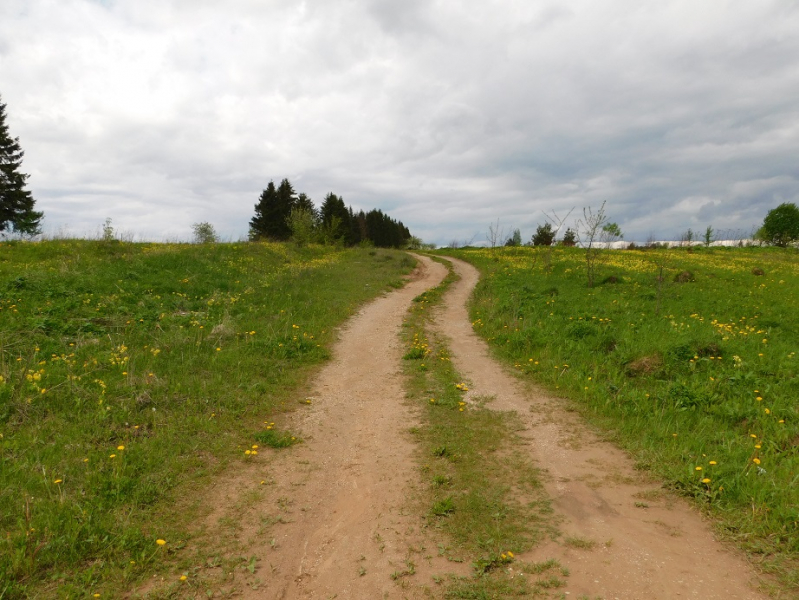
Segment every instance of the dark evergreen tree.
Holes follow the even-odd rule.
[[[362,230],[355,214],[351,206],[348,209],[348,220],[349,230],[347,238],[351,245],[357,245],[365,238],[362,234]]]
[[[409,230],[400,222],[393,219],[378,209],[374,209],[365,214],[366,229],[368,238],[375,246],[382,247],[401,247],[407,244],[411,237]]]
[[[41,221],[43,213],[34,210],[35,201],[30,192],[25,189],[25,184],[29,176],[19,171],[24,154],[19,144],[19,138],[11,138],[6,121],[5,105],[0,98],[0,232],[8,230],[27,235],[34,235],[41,232]]]
[[[269,237],[270,229],[270,225],[275,219],[277,206],[276,195],[276,189],[273,181],[270,181],[267,187],[260,196],[258,202],[255,206],[255,214],[250,222],[249,239],[255,241],[264,238]]]
[[[279,228],[276,227],[276,233],[274,237],[281,240],[289,239],[291,235],[291,231],[287,221],[292,209],[295,205],[297,201],[297,196],[294,189],[288,179],[284,178],[281,182],[277,189],[278,208],[282,219],[283,227]]]
[[[322,225],[334,239],[346,243],[352,243],[350,236],[350,212],[347,208],[342,198],[337,196],[331,192],[325,198],[320,210],[320,218]]]
[[[536,230],[536,232],[532,237],[531,241],[534,246],[551,246],[554,242],[556,233],[550,223],[545,223],[543,226],[539,225]]]
[[[563,238],[561,242],[562,245],[568,247],[572,247],[576,246],[576,232],[570,228],[568,228],[565,233]]]
[[[310,198],[304,193],[300,193],[298,196],[294,207],[300,209],[307,211],[314,216],[315,221],[319,219],[319,214],[311,198]]]
[[[369,241],[368,230],[366,220],[366,216],[365,211],[361,210],[356,214],[354,216],[355,226],[357,230],[358,243],[363,242]]]
[[[258,202],[255,206],[255,214],[250,223],[250,240],[256,240],[266,238],[274,240],[288,240],[291,235],[291,230],[287,221],[292,208],[297,200],[293,188],[287,179],[283,179],[280,186],[276,188],[272,180],[259,198]]]

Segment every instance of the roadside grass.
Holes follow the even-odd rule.
[[[799,256],[796,251],[766,248],[710,248],[610,251],[603,253],[595,288],[587,288],[584,250],[555,248],[549,268],[543,248],[449,250],[444,253],[472,262],[483,273],[470,308],[475,328],[518,373],[574,400],[585,416],[612,432],[613,438],[634,455],[639,468],[653,472],[675,490],[692,498],[719,523],[719,531],[749,553],[763,571],[780,580],[775,593],[799,591],[799,309]]]
[[[412,430],[419,444],[419,459],[422,478],[430,482],[420,500],[422,513],[426,513],[428,526],[441,531],[452,544],[438,547],[440,554],[453,561],[470,563],[474,571],[471,577],[436,578],[449,598],[493,598],[514,595],[545,597],[551,588],[541,583],[546,577],[517,577],[524,568],[534,573],[534,567],[516,560],[515,555],[530,549],[543,537],[557,534],[552,525],[553,513],[534,466],[525,461],[518,434],[521,424],[516,415],[489,410],[479,401],[475,403],[464,401],[469,382],[463,382],[452,365],[445,342],[433,334],[430,321],[444,292],[457,277],[450,268],[450,273],[441,285],[417,297],[405,322],[405,368],[410,396],[419,404],[423,425]],[[552,592],[566,583],[551,581]]]
[[[415,262],[401,252],[259,243],[187,245],[61,240],[38,243],[0,242],[0,598],[119,597],[155,572],[169,574],[181,560],[181,550],[192,537],[205,486],[213,475],[254,460],[262,453],[298,442],[291,434],[273,429],[279,415],[298,406],[296,394],[313,367],[326,360],[338,326],[363,302],[400,283]]]

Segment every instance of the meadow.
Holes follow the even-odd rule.
[[[442,252],[474,263],[483,273],[470,308],[474,327],[519,375],[572,400],[574,407],[604,431],[605,435],[630,451],[640,469],[662,479],[667,487],[691,498],[718,523],[717,531],[749,553],[764,572],[774,574],[783,589],[799,590],[799,356],[799,256],[796,251],[767,248],[686,248],[604,251],[597,256],[595,287],[588,287],[585,252],[575,248],[520,248],[446,250]]]
[[[0,598],[59,597],[114,597],[174,562],[195,532],[194,520],[203,512],[203,489],[212,476],[257,458],[259,444],[279,446],[299,441],[280,429],[280,414],[297,406],[297,389],[320,363],[328,359],[336,328],[363,302],[401,283],[416,262],[400,252],[266,243],[207,244],[137,244],[114,241],[59,240],[36,243],[0,242]]]

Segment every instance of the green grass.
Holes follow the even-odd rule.
[[[614,439],[631,451],[639,466],[664,479],[668,486],[693,499],[716,518],[722,532],[754,556],[764,571],[776,574],[784,590],[799,590],[799,356],[799,256],[795,251],[763,248],[711,248],[605,252],[600,260],[595,288],[588,288],[583,250],[556,248],[548,270],[545,250],[532,248],[511,249],[446,251],[475,264],[483,274],[470,308],[476,329],[519,374],[573,399],[585,415],[613,432]]]
[[[515,562],[513,555],[530,549],[543,537],[555,533],[551,523],[552,509],[538,478],[538,471],[527,461],[516,432],[521,428],[517,415],[494,411],[464,402],[464,394],[468,387],[451,363],[446,344],[432,333],[429,318],[455,276],[452,272],[442,284],[416,298],[405,324],[405,340],[410,352],[423,350],[424,356],[405,362],[409,388],[421,410],[423,425],[413,429],[420,447],[420,466],[422,477],[430,483],[421,499],[419,512],[426,513],[429,526],[441,531],[448,541],[440,551],[452,560],[469,562],[473,567],[473,577],[442,579],[448,598],[493,598],[519,595],[530,597],[544,593],[534,581],[511,577],[505,567]]]
[[[294,247],[286,244],[214,244],[201,246],[64,240],[39,243],[0,243],[0,598],[116,596],[154,572],[169,568],[193,534],[203,486],[212,475],[258,457],[252,447],[261,443],[260,453],[297,441],[270,428],[281,412],[298,407],[298,388],[315,366],[328,359],[335,328],[363,302],[392,287],[413,267],[413,260],[399,252]]]

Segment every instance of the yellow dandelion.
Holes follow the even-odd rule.
[[[116,457],[116,454],[113,454],[109,455],[109,458],[112,459]]]
[[[514,554],[510,551],[508,551],[507,554],[510,558],[514,558]]]
[[[702,467],[700,466],[698,466],[696,467],[695,468],[696,471],[701,471],[702,469]]]
[[[717,462],[712,460],[708,462],[710,463],[708,464],[712,465],[716,465],[717,463]]]
[[[711,479],[707,478],[703,478],[701,482],[707,484],[711,482]]]
[[[251,450],[247,450],[243,453],[245,453],[245,455],[249,455],[251,454]]]
[[[758,458],[753,458],[753,462],[758,465],[761,463],[760,459]]]
[[[160,546],[164,546],[167,542],[165,540],[161,539],[157,539],[156,542],[156,544]]]
[[[56,479],[55,481],[54,479],[54,484],[58,484],[62,483],[63,480],[61,479]]]
[[[125,446],[123,445],[119,445],[117,448],[117,450],[121,451],[125,449]]]
[[[181,580],[179,581],[185,581],[187,580],[187,576],[184,574],[185,575],[181,575],[179,579]]]

